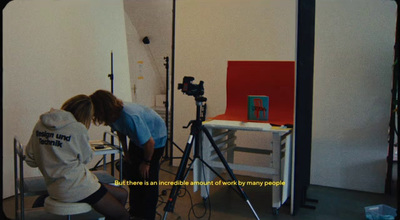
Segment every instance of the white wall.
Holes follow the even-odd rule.
[[[390,112],[392,67],[393,62],[396,15],[396,3],[392,1],[360,0],[347,1],[343,0],[336,1],[322,0],[316,3],[316,20],[314,94],[311,182],[313,184],[366,191],[383,192],[385,180],[389,116]]]
[[[176,84],[181,83],[184,76],[194,76],[196,84],[203,79],[205,90],[205,95],[208,99],[207,104],[207,116],[210,117],[225,113],[226,103],[226,83],[227,61],[232,60],[268,60],[295,61],[296,2],[292,0],[283,0],[277,1],[269,0],[193,0],[191,1],[177,1],[176,20],[176,57],[175,78]],[[175,98],[174,141],[184,149],[190,130],[181,128],[191,120],[195,118],[196,105],[193,97],[185,95],[176,89]],[[239,144],[255,147],[263,147],[265,142],[269,138],[258,134],[254,135],[247,133],[238,140]],[[239,154],[234,160],[240,163],[244,162],[256,165],[264,165],[268,163],[256,156],[248,157]]]
[[[130,68],[131,86],[132,101],[145,105],[150,107],[155,106],[155,96],[159,94],[165,94],[165,81],[165,75],[159,75],[153,65],[153,58],[149,55],[148,51],[150,46],[143,44],[139,34],[136,28],[133,24],[130,17],[126,15],[125,17],[126,23],[126,27],[129,61]]]
[[[110,80],[108,76],[111,70],[110,52],[114,52],[114,71],[115,77],[114,86],[116,87],[115,94],[123,100],[131,100],[129,71],[123,5],[123,1],[91,0],[71,0],[67,1],[45,0],[36,0],[32,1],[13,1],[8,4],[3,11],[3,137],[3,152],[4,156],[3,169],[4,196],[7,197],[13,194],[13,137],[17,135],[22,143],[26,144],[39,115],[47,111],[52,107],[59,108],[64,101],[73,96],[81,93],[90,94],[98,89],[110,89]],[[93,124],[89,131],[92,139],[101,139],[102,132],[109,129],[104,127],[96,128]],[[40,174],[37,170],[28,169],[26,174],[30,176]]]
[[[159,94],[166,94],[166,70],[164,64],[165,62],[164,57],[168,57],[171,61],[172,13],[172,1],[158,0],[124,0],[124,7],[126,15],[126,25],[128,48],[133,101],[150,107],[155,106],[155,96]],[[150,44],[143,44],[142,39],[147,36],[150,40]]]
[[[315,68],[311,184],[374,192],[383,192],[386,168],[387,139],[393,54],[396,4],[392,1],[360,0],[345,1],[317,0],[316,17]],[[279,1],[243,0],[193,0],[191,1],[177,1],[176,60],[175,80],[178,84],[185,75],[195,76],[197,84],[201,79],[205,81],[205,95],[208,99],[208,116],[214,116],[223,113],[225,109],[225,93],[226,61],[231,60],[295,60],[296,20],[296,1],[292,0]],[[174,138],[178,145],[184,146],[189,132],[180,128],[196,116],[194,99],[175,90],[175,105]],[[239,144],[249,144],[253,146],[261,146],[268,138],[256,135],[246,139],[239,140]],[[262,159],[241,155],[240,160],[262,165]]]

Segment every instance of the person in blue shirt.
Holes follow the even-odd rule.
[[[94,106],[94,115],[93,120],[96,125],[102,124],[110,126],[117,133],[124,152],[124,161],[129,164],[129,173],[127,179],[134,181],[142,181],[144,185],[129,185],[129,194],[130,214],[134,217],[155,220],[157,201],[158,203],[158,186],[160,165],[160,161],[167,139],[167,130],[164,120],[153,110],[145,106],[134,103],[124,103],[110,92],[103,90],[98,90],[90,96]],[[129,138],[129,147],[128,149],[127,138]],[[158,184],[149,184],[154,181]]]

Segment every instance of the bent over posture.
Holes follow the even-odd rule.
[[[26,161],[29,166],[38,167],[45,179],[46,184],[49,196],[53,199],[63,202],[84,202],[90,204],[95,210],[104,215],[108,219],[125,220],[129,219],[129,215],[127,211],[124,207],[127,199],[127,193],[125,189],[105,184],[99,183],[97,177],[85,166],[91,161],[93,154],[89,142],[88,131],[93,115],[93,106],[90,98],[85,95],[78,95],[66,101],[62,106],[61,110],[53,109],[41,115],[33,130],[31,137],[26,147]]]
[[[123,103],[122,100],[118,99],[110,92],[103,90],[98,90],[90,96],[94,105],[94,120],[95,124],[102,124],[109,125],[113,130],[117,131],[118,136],[124,150],[124,158],[127,163],[130,164],[129,177],[124,177],[134,181],[142,181],[157,182],[157,184],[151,184],[139,186],[129,186],[130,191],[129,193],[130,213],[132,217],[136,217],[143,218],[147,220],[153,220],[155,217],[158,198],[158,187],[160,164],[160,159],[163,153],[167,138],[167,132],[165,123],[161,117],[153,110],[145,106],[133,103]],[[129,151],[127,144],[127,136],[129,139]]]

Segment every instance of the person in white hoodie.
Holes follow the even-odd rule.
[[[54,199],[63,202],[82,202],[89,203],[95,210],[104,215],[108,219],[129,219],[128,211],[124,207],[128,196],[127,191],[122,188],[100,183],[97,178],[86,166],[91,161],[93,154],[89,142],[88,129],[90,126],[93,115],[93,105],[89,96],[83,95],[78,95],[69,99],[62,105],[61,110],[53,109],[41,115],[33,130],[31,137],[26,147],[26,161],[29,166],[39,168],[45,180],[49,196]]]

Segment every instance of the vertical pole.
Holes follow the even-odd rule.
[[[14,172],[15,196],[14,194],[15,200],[15,219],[18,219],[19,199],[18,192],[18,181],[17,183],[18,175],[18,159],[17,142],[16,138],[14,138]],[[2,179],[3,181],[3,178]]]
[[[20,205],[21,213],[20,211],[21,216],[21,220],[24,220],[25,218],[25,204],[24,200],[25,194],[24,196],[25,191],[24,184],[24,173],[23,164],[24,160],[23,151],[21,144],[18,142],[18,146],[19,164],[19,173],[20,177],[19,181],[20,187],[20,196],[21,194],[20,201]]]
[[[388,148],[387,165],[387,172],[385,182],[385,194],[392,194],[393,159],[395,141],[396,117],[396,108],[398,107],[397,98],[399,70],[398,58],[399,54],[398,38],[399,36],[398,32],[399,30],[399,18],[397,18],[396,27],[394,51],[394,63],[393,67],[392,88],[391,93],[392,95],[390,111],[389,132]],[[399,13],[398,11],[397,17],[399,17]]]
[[[169,118],[169,96],[169,57],[164,57],[165,61],[166,75],[166,100],[164,104],[165,104],[165,122],[167,129],[167,140],[169,139],[170,135]],[[165,148],[165,153],[164,151],[165,158],[169,158],[173,156],[171,155],[169,155],[168,152],[169,147],[170,143],[171,142],[167,141]]]
[[[294,202],[294,209],[296,210],[300,205],[304,205],[307,195],[307,189],[310,183],[311,151],[312,118],[313,96],[314,55],[315,29],[315,0],[298,0],[297,33],[296,79],[296,103],[294,131],[295,162],[294,178],[295,187]]]
[[[3,169],[1,169],[0,174],[1,178],[0,189],[0,195],[2,199],[3,197],[3,180],[4,182],[3,174]],[[1,214],[0,219],[8,219],[5,214],[4,211],[3,203],[1,203]],[[0,149],[0,155],[1,153],[0,160],[0,164],[3,165],[3,143],[2,146]],[[3,121],[2,119],[1,125],[2,125],[0,129],[0,140],[3,140]],[[11,1],[9,0],[5,0],[7,1],[2,1],[3,5],[2,3],[3,14],[7,3]],[[3,109],[3,98],[1,101],[1,109]],[[2,49],[3,47],[3,41],[0,42]],[[3,95],[3,91],[2,89],[1,95]],[[15,195],[16,199],[17,197],[17,192]],[[3,64],[2,66],[4,67]]]
[[[114,93],[114,86],[113,79],[114,81],[113,66],[113,51],[111,51],[111,72],[109,76],[110,76],[111,82],[111,93]]]
[[[114,91],[114,81],[113,64],[113,51],[111,51],[111,72],[109,76],[110,77],[111,85],[111,92],[113,95]],[[111,154],[111,166],[114,166],[114,159],[115,155],[113,154]],[[115,136],[111,135],[111,144],[114,145],[114,137]],[[106,157],[104,154],[104,171],[106,168]],[[114,168],[112,167],[111,171],[111,175],[114,176]],[[119,171],[122,172],[122,170]],[[111,131],[112,133],[112,130]]]
[[[173,0],[173,7],[172,14],[173,12],[172,18],[173,16],[172,27],[172,52],[171,56],[172,60],[171,67],[171,104],[170,102],[171,108],[171,117],[170,128],[171,126],[170,135],[170,155],[171,159],[169,164],[172,165],[173,161],[173,136],[174,138],[173,134],[174,128],[173,130],[174,118],[174,75],[175,63],[175,35],[176,7],[176,0]]]
[[[397,17],[396,26],[395,47],[395,61],[394,70],[397,75],[398,76],[400,68],[399,67],[399,62],[398,64],[400,53],[400,47],[399,43],[400,37],[400,23],[399,25],[400,19],[400,15],[399,0],[396,0],[397,6]],[[399,211],[400,205],[400,178],[399,180],[400,174],[400,170],[398,166],[397,169],[397,198],[397,213],[396,220],[400,220],[400,209]],[[398,108],[396,112],[397,118],[397,130],[400,126],[400,117],[399,110]],[[398,87],[397,89],[397,95],[396,104],[397,108],[399,107],[398,102],[398,100],[400,96],[400,90]],[[397,133],[397,141],[399,141],[400,139],[400,134],[398,131]],[[399,83],[399,79],[400,77],[397,77],[397,83]]]

